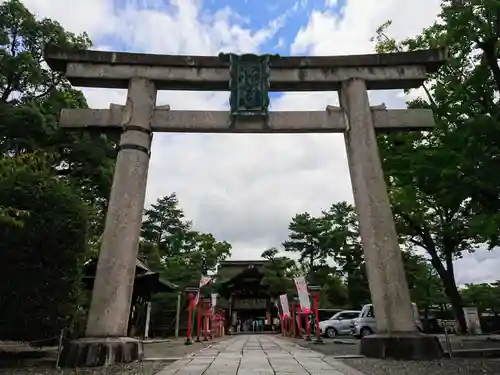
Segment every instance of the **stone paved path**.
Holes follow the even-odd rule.
[[[364,375],[359,372],[339,362],[320,353],[300,347],[289,341],[273,335],[240,335],[220,342],[199,351],[173,363],[156,375]]]

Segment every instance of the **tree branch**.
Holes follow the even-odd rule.
[[[478,46],[483,52],[483,58],[487,63],[491,70],[493,76],[497,91],[500,91],[500,67],[498,66],[496,49],[497,49],[498,36],[492,36],[483,42],[479,42]]]
[[[433,111],[435,112],[436,108],[437,110],[437,105],[429,90],[423,82],[422,86],[421,86],[426,94]],[[390,42],[391,40],[384,32],[380,32],[379,35],[381,35],[384,39],[385,37],[386,42]],[[396,52],[402,52],[402,49],[396,43],[395,46]]]

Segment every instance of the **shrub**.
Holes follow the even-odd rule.
[[[0,163],[0,206],[13,207],[28,213],[23,219],[22,225],[0,225],[0,264],[2,268],[0,272],[0,339],[27,341],[38,340],[57,336],[62,328],[70,325],[76,312],[80,290],[82,268],[86,252],[87,208],[72,187],[54,176],[36,160],[24,160],[23,166],[4,159]]]

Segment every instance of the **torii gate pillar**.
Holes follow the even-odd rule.
[[[142,346],[139,341],[128,336],[128,323],[135,276],[136,260],[142,222],[152,137],[151,122],[155,106],[157,92],[153,82],[143,78],[132,78],[129,82],[126,104],[122,112],[121,126],[122,130],[115,167],[113,180],[92,295],[92,299],[84,338],[70,342],[63,352],[63,362],[67,367],[88,366],[104,366],[117,362],[129,362],[143,358]]]
[[[377,145],[374,123],[370,106],[366,84],[362,79],[352,78],[342,83],[339,93],[340,103],[346,114],[347,120],[347,128],[344,135],[354,200],[358,217],[372,301],[376,318],[377,334],[361,338],[361,354],[371,357],[383,358],[388,357],[399,359],[421,359],[438,358],[442,356],[442,349],[436,337],[422,334],[417,330],[400,248]]]

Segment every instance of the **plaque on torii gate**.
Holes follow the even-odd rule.
[[[229,62],[229,70],[230,76],[229,85],[230,97],[229,101],[230,105],[231,129],[237,128],[237,123],[249,121],[254,122],[257,118],[262,122],[264,128],[268,128],[269,108],[270,68],[270,55],[261,55],[247,54],[241,55],[220,53],[219,59],[225,62]]]
[[[69,343],[65,358],[68,365],[99,365],[113,360],[128,361],[140,357],[140,345],[126,335],[136,255],[142,219],[152,132],[249,133],[344,133],[354,198],[359,221],[378,333],[362,340],[361,351],[369,357],[427,358],[441,355],[440,344],[435,338],[417,333],[412,307],[375,136],[375,131],[420,130],[434,126],[431,110],[388,110],[383,106],[370,106],[367,89],[405,89],[419,87],[431,72],[436,71],[446,58],[445,50],[432,50],[385,54],[315,57],[241,56],[229,55],[229,59],[207,56],[179,56],[93,51],[64,51],[50,46],[44,55],[51,68],[63,72],[74,86],[128,88],[126,106],[113,105],[108,109],[70,109],[61,111],[61,126],[70,129],[95,128],[99,129],[116,128],[122,131],[89,315],[85,338]],[[178,90],[231,91],[231,111],[178,111],[156,106],[156,92],[163,89]],[[328,107],[323,111],[268,112],[268,91],[328,91],[339,90],[340,107]],[[231,78],[242,66],[249,75],[259,73],[249,86],[243,87]],[[95,358],[84,354],[99,352]],[[248,100],[237,101],[248,94]],[[118,352],[126,356],[115,357]]]

